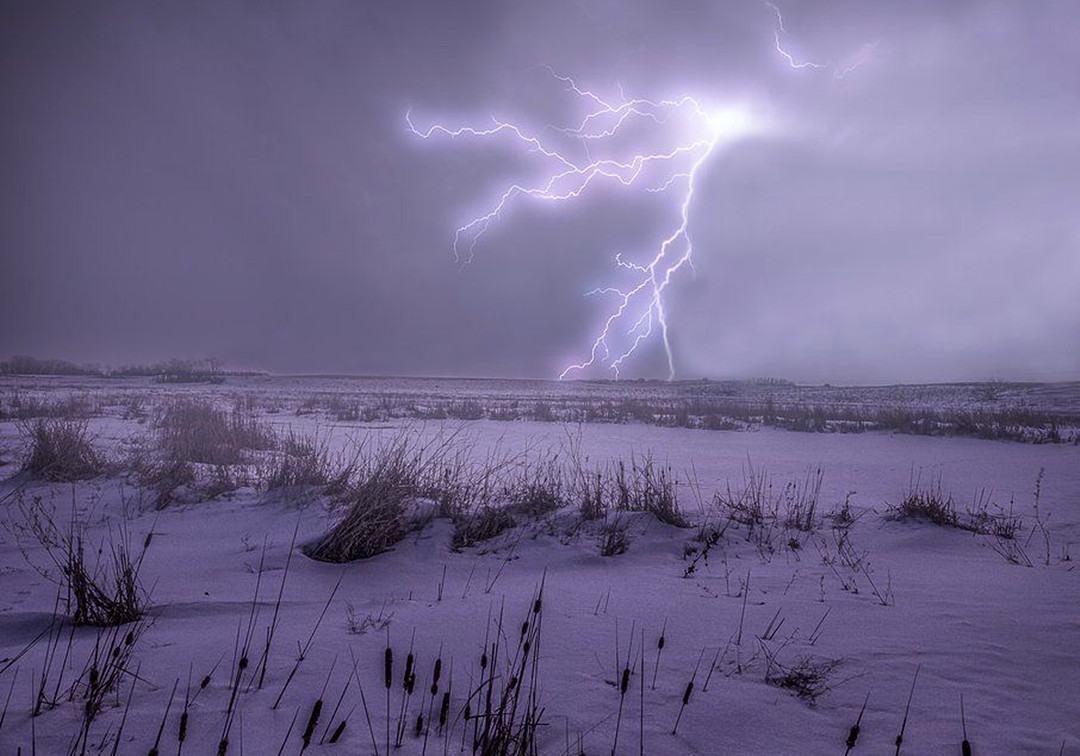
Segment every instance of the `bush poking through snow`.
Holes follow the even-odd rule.
[[[30,450],[22,469],[37,477],[53,481],[73,481],[96,477],[106,472],[104,460],[92,446],[86,420],[42,419],[20,425],[21,434],[29,440]]]

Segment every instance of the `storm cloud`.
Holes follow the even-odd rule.
[[[604,309],[584,292],[611,278],[613,253],[659,230],[667,204],[646,212],[613,193],[599,193],[556,211],[523,201],[487,234],[469,266],[456,265],[448,247],[455,228],[524,168],[529,156],[486,142],[439,144],[409,134],[403,114],[488,124],[491,115],[533,118],[565,94],[542,66],[550,65],[605,94],[656,97],[689,94],[761,108],[777,127],[725,146],[706,165],[691,209],[696,268],[673,284],[667,304],[678,377],[779,376],[797,380],[879,382],[1004,378],[1054,380],[1080,375],[1080,46],[1074,44],[1080,9],[1072,2],[783,2],[785,48],[798,59],[821,61],[830,67],[793,69],[775,49],[776,15],[762,2],[275,2],[5,2],[0,17],[0,351],[116,363],[215,354],[232,366],[282,371],[551,377],[585,353]],[[667,363],[654,341],[622,373],[631,376],[665,376]],[[854,59],[862,64],[845,77],[835,74]]]

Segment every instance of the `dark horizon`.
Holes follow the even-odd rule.
[[[996,380],[1080,380],[1080,228],[1073,205],[1080,194],[1080,50],[1072,40],[1080,9],[1064,0],[1015,6],[986,0],[798,3],[555,3],[526,7],[495,2],[354,4],[64,2],[0,1],[0,352],[26,354],[117,365],[212,353],[230,366],[286,374],[495,376],[545,380],[587,360],[616,288],[632,287],[632,266],[650,258],[677,218],[678,196],[599,185],[574,202],[514,201],[479,241],[468,265],[453,261],[454,230],[490,209],[491,199],[513,182],[543,182],[545,166],[510,138],[452,140],[431,127],[491,126],[493,116],[533,127],[546,138],[588,110],[560,75],[606,99],[695,97],[703,103],[716,152],[701,164],[688,214],[694,269],[681,268],[650,319],[618,324],[609,353],[572,377],[612,379],[608,365],[649,325],[650,335],[620,368],[622,378],[664,378],[672,368],[676,379],[739,379],[773,375],[808,384],[878,385]],[[653,132],[630,130],[633,149],[653,150]],[[651,176],[654,190],[673,174]]]

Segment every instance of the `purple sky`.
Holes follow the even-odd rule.
[[[614,252],[640,246],[670,225],[671,202],[649,205],[607,189],[559,207],[523,201],[485,236],[471,265],[456,266],[449,248],[453,232],[508,182],[535,174],[530,157],[493,142],[426,142],[408,133],[402,116],[486,125],[492,115],[536,123],[564,94],[541,66],[549,64],[609,98],[693,95],[718,103],[751,102],[778,127],[735,140],[703,166],[691,211],[696,273],[681,275],[667,294],[670,339],[678,378],[770,376],[839,383],[1011,378],[1044,380],[1080,378],[1080,7],[1073,2],[783,1],[785,48],[797,58],[839,64],[866,43],[877,43],[861,68],[839,80],[831,69],[792,69],[774,49],[775,14],[760,2],[291,2],[0,2],[0,357],[18,353],[115,364],[214,354],[231,366],[283,371],[552,377],[585,354],[605,309],[585,292],[612,279]],[[665,377],[664,350],[652,339],[626,367],[625,376]]]

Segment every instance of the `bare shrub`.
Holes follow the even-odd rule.
[[[205,400],[185,399],[173,402],[166,407],[158,419],[158,440],[162,452],[171,459],[188,462],[221,465],[231,465],[245,462],[245,450],[267,450],[275,448],[276,440],[273,432],[254,417],[239,410],[227,412]]]
[[[40,419],[20,425],[21,435],[29,441],[30,449],[22,469],[38,477],[54,481],[72,481],[96,477],[106,472],[106,466],[103,459],[93,447],[85,420]]]

